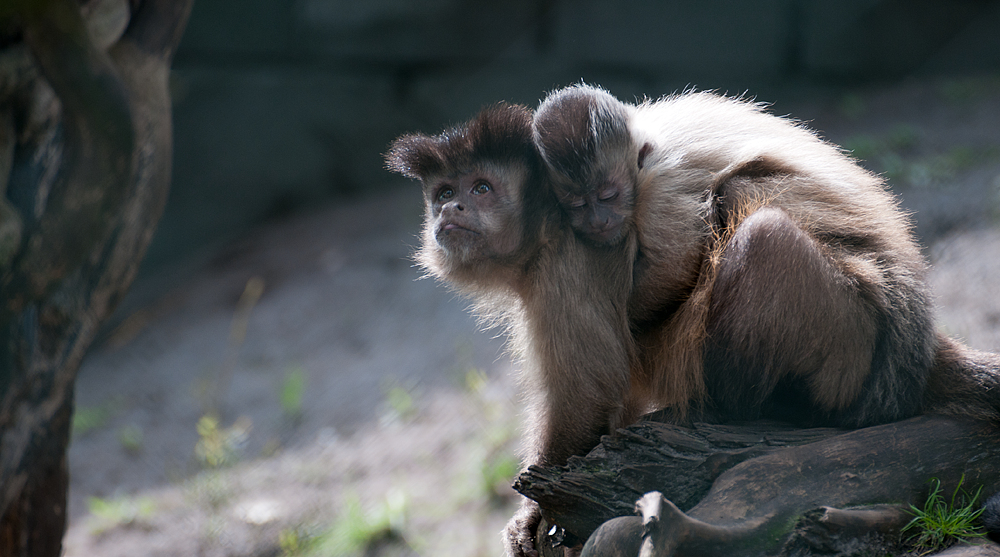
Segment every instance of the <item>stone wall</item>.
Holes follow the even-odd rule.
[[[482,0],[196,0],[191,21],[175,63],[175,175],[171,200],[150,254],[150,266],[177,257],[210,241],[228,238],[271,216],[348,195],[358,195],[398,180],[382,169],[381,154],[391,139],[404,131],[437,131],[447,124],[463,120],[484,105],[501,99],[534,105],[547,90],[580,80],[601,84],[623,99],[668,93],[689,86],[755,94],[765,100],[779,100],[792,87],[826,87],[944,72],[990,72],[1000,67],[1000,2],[979,0],[663,0]]]

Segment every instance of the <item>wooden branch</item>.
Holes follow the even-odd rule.
[[[991,493],[1000,487],[1000,433],[995,425],[941,416],[922,416],[897,423],[840,433],[829,430],[800,430],[802,435],[821,439],[775,449],[765,435],[758,435],[760,455],[733,462],[748,452],[747,440],[752,438],[757,425],[729,426],[736,446],[723,444],[722,456],[715,460],[716,443],[687,442],[703,438],[699,427],[715,432],[717,426],[698,426],[690,431],[672,425],[657,428],[666,434],[657,442],[649,424],[640,424],[581,459],[573,459],[565,469],[528,470],[518,484],[539,501],[546,517],[582,539],[591,536],[587,526],[606,516],[610,509],[627,516],[637,490],[692,494],[690,473],[705,469],[701,463],[718,463],[724,470],[696,505],[686,511],[658,494],[646,496],[638,507],[646,512],[646,524],[636,516],[620,518],[599,528],[583,554],[602,555],[595,547],[643,547],[646,556],[768,555],[817,552],[827,555],[849,554],[848,548],[895,539],[908,518],[903,509],[926,498],[929,478],[938,478],[947,494],[955,490],[964,475],[966,485]],[[711,475],[703,474],[693,481],[699,484]],[[636,437],[633,429],[645,432]],[[787,430],[779,435],[794,436]]]
[[[786,447],[805,444],[836,435],[842,430],[825,428],[801,429],[775,422],[757,422],[749,426],[698,423],[689,428],[659,422],[645,421],[619,431],[616,436],[603,438],[601,444],[585,457],[572,457],[566,467],[531,467],[515,480],[514,488],[525,496],[540,502],[549,521],[558,524],[582,540],[602,523],[614,517],[633,514],[636,501],[649,491],[660,491],[682,510],[690,509],[704,497],[720,474],[739,463]]]

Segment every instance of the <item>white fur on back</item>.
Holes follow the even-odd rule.
[[[812,132],[787,119],[776,117],[763,111],[759,105],[706,92],[697,92],[668,97],[655,101],[648,101],[633,107],[633,118],[630,127],[638,144],[651,142],[654,146],[652,166],[662,171],[668,168],[697,168],[720,173],[731,167],[762,157],[779,161],[801,174],[810,176],[832,188],[857,189],[859,179],[870,184],[879,181],[863,171],[849,158],[832,145],[823,141]]]

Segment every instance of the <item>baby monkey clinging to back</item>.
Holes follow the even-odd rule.
[[[901,419],[918,413],[939,340],[933,329],[929,299],[923,279],[926,266],[902,213],[877,177],[803,127],[763,112],[758,105],[709,93],[689,93],[634,105],[623,103],[599,88],[579,84],[552,93],[540,104],[533,121],[533,136],[548,168],[557,195],[579,237],[600,246],[614,246],[628,239],[636,240],[634,286],[628,298],[628,317],[641,349],[640,366],[632,372],[636,395],[654,406],[681,405],[706,393],[708,404],[727,419],[752,419],[763,415],[838,426],[864,426]]]
[[[603,90],[587,86],[572,86],[553,93],[540,105],[533,122],[533,134],[537,145],[550,169],[554,190],[561,204],[567,212],[574,230],[584,238],[597,244],[608,245],[619,242],[634,224],[635,193],[638,174],[651,147],[648,143],[639,148],[629,132],[630,109]]]

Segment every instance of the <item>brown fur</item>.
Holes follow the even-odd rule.
[[[529,110],[502,104],[488,109],[467,123],[434,136],[407,135],[394,142],[386,158],[389,169],[424,182],[426,217],[418,263],[429,273],[473,299],[481,316],[507,327],[513,351],[522,360],[529,407],[526,465],[563,463],[570,455],[586,453],[605,434],[658,406],[682,419],[690,404],[704,404],[728,418],[749,418],[766,415],[834,425],[860,426],[903,418],[925,409],[995,418],[1000,402],[997,374],[1000,358],[974,353],[933,332],[922,258],[902,214],[880,180],[810,132],[744,102],[708,94],[691,94],[614,110],[567,110],[569,117],[550,128],[533,128]],[[610,175],[625,196],[601,210],[622,221],[613,235],[595,237],[580,228],[592,225],[559,208],[560,194],[588,180],[602,188]],[[506,530],[509,553],[530,556],[541,510],[527,499]],[[546,133],[586,133],[580,141],[571,140],[545,150]],[[497,195],[480,198],[472,192],[485,181]],[[535,146],[562,161],[544,167]],[[620,122],[600,120],[626,114],[624,141]]]
[[[926,411],[957,416],[970,416],[983,420],[1000,422],[1000,355],[974,350],[939,333],[938,346],[924,398]]]
[[[759,106],[707,93],[688,93],[635,105],[622,104],[600,89],[580,84],[553,93],[541,104],[534,120],[534,136],[557,189],[576,189],[578,197],[604,183],[591,177],[613,174],[632,176],[630,204],[620,204],[622,234],[604,246],[636,240],[634,284],[627,303],[630,323],[640,351],[629,400],[655,407],[671,407],[676,415],[684,415],[689,404],[706,403],[727,418],[751,418],[768,415],[830,425],[859,426],[896,420],[919,412],[939,341],[933,330],[929,298],[923,279],[926,266],[904,217],[878,177],[864,170],[838,150],[795,123],[763,113]],[[577,234],[588,235],[585,222],[572,221]]]
[[[408,135],[394,141],[386,158],[389,169],[422,180],[426,204],[426,218],[418,262],[430,274],[474,299],[481,316],[507,327],[514,353],[523,361],[525,389],[530,401],[525,464],[563,464],[569,456],[589,452],[603,435],[613,431],[636,413],[627,407],[626,396],[634,354],[624,304],[631,286],[631,242],[600,249],[577,240],[568,226],[545,179],[531,139],[530,113],[522,107],[500,105],[487,109],[467,123],[435,136]],[[516,555],[530,555],[540,512],[536,504],[527,500],[508,528],[508,550]],[[472,193],[484,181],[491,185],[490,195]],[[475,232],[452,228],[457,223]]]
[[[609,94],[597,95],[589,88],[567,88],[549,96],[539,107],[533,123],[533,131],[536,144],[551,170],[550,176],[556,196],[566,211],[570,224],[582,239],[597,245],[615,244],[631,233],[636,191],[637,172],[648,151],[634,146],[627,126],[628,110]]]

